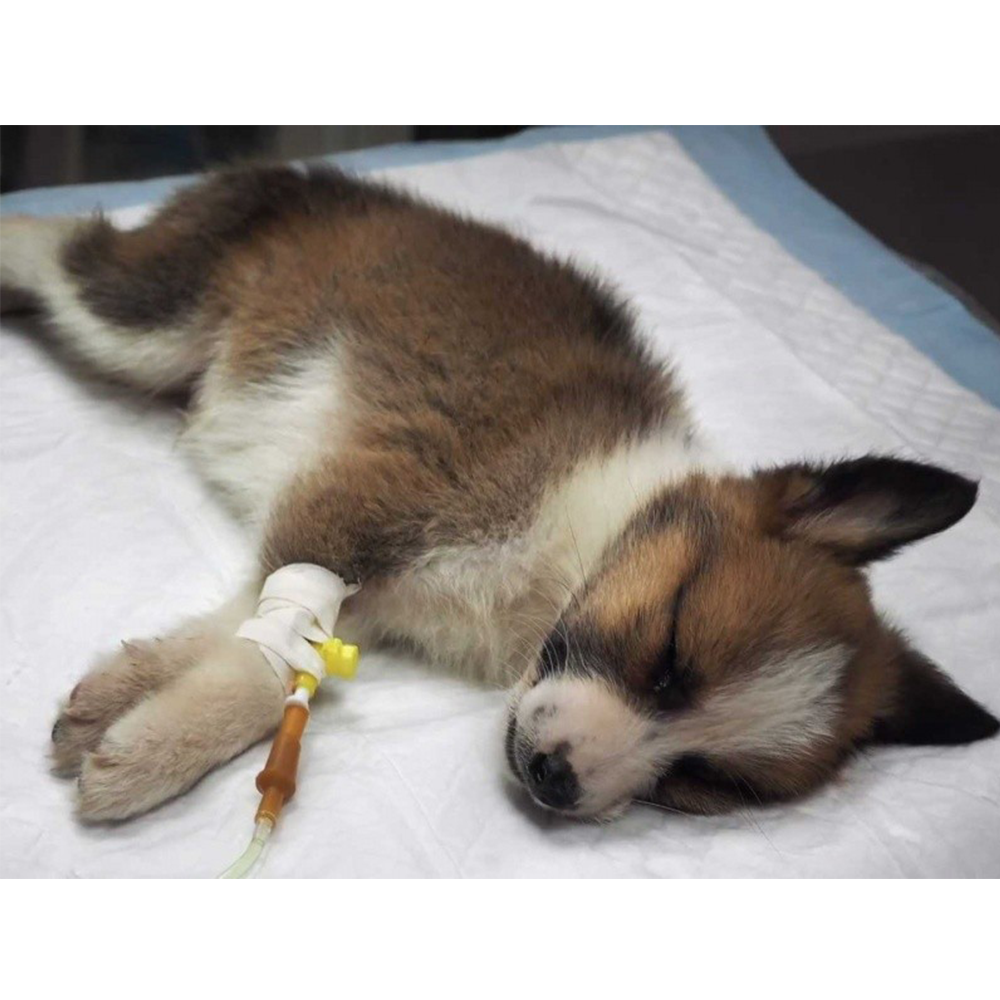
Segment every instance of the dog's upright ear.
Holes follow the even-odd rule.
[[[917,745],[952,745],[965,744],[994,736],[1000,729],[1000,720],[963,692],[930,660],[922,654],[901,643],[895,666],[894,687],[881,714],[876,717],[872,737],[875,742]]]
[[[977,484],[959,475],[931,465],[890,458],[871,456],[822,466],[799,464],[758,472],[756,477],[762,491],[764,528],[772,534],[809,541],[833,552],[844,561],[856,566],[891,555],[902,546],[950,527],[963,517],[976,502]]]

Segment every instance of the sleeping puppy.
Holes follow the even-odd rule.
[[[280,720],[285,692],[256,645],[233,635],[254,609],[264,576],[289,563],[317,563],[362,586],[342,609],[337,633],[360,643],[402,643],[473,678],[513,685],[505,743],[511,770],[537,804],[576,817],[610,817],[637,799],[700,814],[803,796],[829,779],[856,748],[872,742],[958,744],[993,736],[999,723],[881,620],[872,603],[864,567],[958,521],[973,506],[977,486],[956,474],[914,462],[870,456],[828,465],[796,464],[741,476],[716,465],[699,441],[671,370],[648,353],[629,311],[608,288],[500,230],[436,209],[400,192],[333,172],[272,169],[219,175],[184,190],[142,228],[120,232],[105,221],[6,219],[2,225],[2,278],[8,303],[14,292],[31,296],[68,353],[143,392],[191,391],[184,450],[259,538],[259,573],[223,607],[158,642],[128,642],[76,684],[52,732],[56,769],[79,776],[79,813],[87,820],[121,819],[151,808],[268,734]]]

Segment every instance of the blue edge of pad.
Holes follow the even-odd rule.
[[[755,126],[684,126],[667,128],[716,186],[751,220],[870,315],[900,335],[960,383],[994,405],[1000,407],[1000,337],[967,311],[962,303],[888,249],[798,177],[771,142],[763,128]],[[550,142],[585,141],[662,128],[658,126],[571,126],[537,128],[498,140],[420,143],[379,147],[333,156],[329,160],[350,171],[361,172],[470,157],[503,150],[528,148]],[[99,207],[108,210],[160,200],[191,177],[171,177],[145,181],[35,189],[6,194],[0,201],[3,213],[24,212],[39,214],[75,213]]]

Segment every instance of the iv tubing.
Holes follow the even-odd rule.
[[[222,873],[218,877],[224,879],[235,879],[246,878],[260,857],[273,829],[273,823],[268,819],[261,819],[256,825],[253,837],[245,851]]]
[[[275,737],[264,769],[257,776],[256,783],[261,799],[255,818],[255,830],[249,845],[242,855],[218,877],[223,878],[246,878],[261,856],[284,805],[294,794],[302,739],[310,713],[310,701],[320,682],[310,672],[300,671],[295,674],[294,692],[286,698],[283,718]],[[323,659],[326,674],[351,679],[357,671],[358,646],[345,644],[339,639],[333,638],[321,643],[312,643]]]

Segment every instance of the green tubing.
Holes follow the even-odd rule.
[[[272,823],[266,819],[262,819],[256,825],[253,837],[245,851],[221,874],[219,878],[233,879],[246,878],[260,857],[267,843],[273,828]]]

